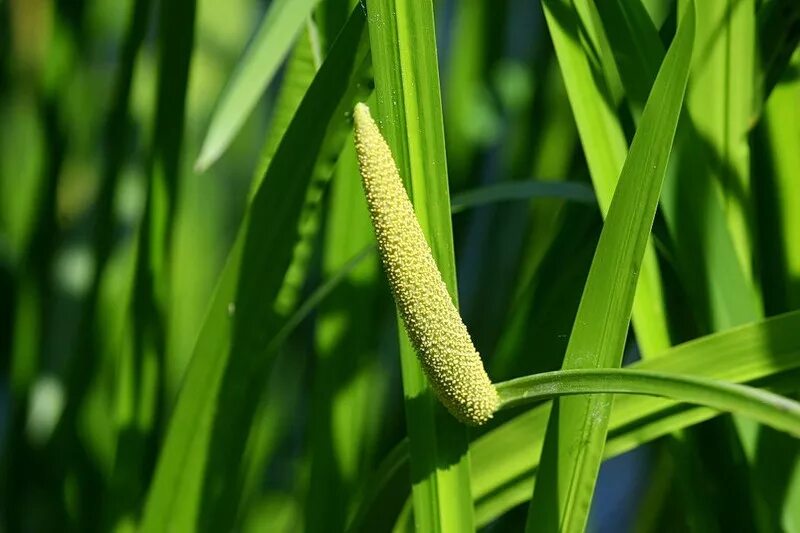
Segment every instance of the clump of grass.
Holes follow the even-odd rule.
[[[499,399],[458,311],[449,295],[405,190],[390,150],[364,103],[355,106],[355,143],[366,196],[384,269],[403,322],[429,382],[441,401],[455,417],[466,423],[480,425],[489,420],[497,408]]]

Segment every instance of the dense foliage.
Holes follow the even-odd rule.
[[[800,215],[800,4],[795,0],[438,0],[0,0],[0,531],[441,531],[800,531]],[[357,158],[387,170],[387,147],[413,207],[403,204],[372,226]],[[378,126],[355,152],[353,109],[367,101]],[[423,369],[455,414],[484,425],[464,425],[440,404]],[[410,238],[382,248],[387,274],[375,250],[378,239]],[[404,196],[394,180],[390,198]]]

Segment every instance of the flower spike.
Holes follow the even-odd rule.
[[[355,144],[365,192],[383,265],[403,323],[429,382],[439,399],[456,418],[466,423],[480,425],[489,420],[498,407],[499,397],[486,372],[469,334],[450,296],[432,255],[400,177],[390,150],[365,104],[360,103],[355,106]]]

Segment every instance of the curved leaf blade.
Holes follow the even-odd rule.
[[[790,399],[761,389],[704,378],[685,376],[674,374],[621,368],[617,369],[584,369],[547,372],[507,381],[496,385],[501,399],[501,409],[569,395],[602,394],[606,393],[660,396],[683,402],[709,407],[720,411],[741,414],[759,422],[800,437],[800,403]]]
[[[371,50],[375,72],[377,107],[376,118],[391,149],[424,233],[451,296],[457,301],[456,278],[440,90],[432,0],[375,0],[368,3],[368,12]],[[414,511],[417,530],[426,531],[470,531],[474,529],[472,499],[470,493],[467,429],[445,411],[432,394],[414,350],[401,326],[400,352],[407,427],[410,445]]]
[[[454,214],[469,208],[482,206],[487,204],[507,201],[543,198],[556,198],[590,205],[595,204],[597,200],[591,188],[584,183],[565,181],[560,182],[540,181],[517,181],[484,186],[454,195],[451,199],[451,209]]]
[[[759,382],[763,384],[789,372],[796,383],[796,371],[800,366],[800,311],[795,311],[700,338],[672,348],[653,358],[635,363],[628,368],[657,372],[666,372],[738,383]],[[476,505],[476,523],[481,527],[511,508],[530,499],[534,477],[538,469],[543,437],[551,406],[549,402],[521,414],[489,431],[470,444],[472,467],[471,486]],[[712,418],[717,412],[704,408],[679,408],[674,401],[657,398],[621,395],[616,398],[609,424],[609,439],[604,451],[604,458],[610,458],[671,432]],[[408,495],[408,490],[399,490],[403,477],[407,476],[407,441],[403,440],[384,461],[365,492],[370,495],[357,510],[350,531],[372,531],[370,519],[378,509],[399,509]]]

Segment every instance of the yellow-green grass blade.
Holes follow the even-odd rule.
[[[654,358],[636,363],[627,368],[705,378],[734,383],[755,383],[796,371],[800,366],[800,310],[700,338],[672,348]],[[547,403],[530,410],[494,428],[471,443],[473,497],[475,498],[478,525],[484,525],[512,507],[530,499],[533,478],[539,464],[539,455],[551,405]],[[673,401],[655,398],[620,395],[615,400],[609,424],[609,440],[604,452],[606,458],[626,452],[654,439],[713,417],[719,413],[712,410],[678,405]],[[397,478],[407,474],[407,448],[405,440],[384,461],[367,491],[372,496],[359,507],[357,517],[370,516],[366,504],[375,509],[399,509],[402,505],[396,498],[408,498],[408,490],[400,490]]]
[[[729,97],[715,99],[713,108],[718,111],[712,127],[724,137],[726,146],[740,146],[729,149],[740,161],[722,161],[712,144],[695,126],[690,112],[684,112],[678,128],[676,144],[679,154],[666,181],[661,203],[666,225],[674,244],[673,255],[699,331],[716,330],[751,321],[761,316],[761,305],[746,261],[736,249],[737,230],[740,250],[749,253],[750,229],[742,233],[744,219],[751,220],[750,196],[741,186],[736,190],[743,194],[733,204],[725,198],[724,189],[719,179],[720,172],[749,179],[749,160],[746,134],[751,94],[739,92],[738,86],[750,86],[745,80],[752,78],[752,64],[744,60],[753,55],[753,35],[739,29],[731,32],[742,35],[742,42],[736,45],[724,40],[724,23],[734,28],[752,23],[753,12],[730,9],[731,18],[719,19],[712,32],[720,61],[724,59],[720,74],[712,81],[731,90]],[[655,65],[665,54],[659,35],[639,0],[617,0],[598,4],[598,10],[612,45],[633,114],[644,101],[655,76]],[[735,473],[727,466],[715,468],[727,479],[743,479],[739,489],[730,490],[734,494],[744,493],[749,485],[744,472]],[[682,476],[692,478],[690,504],[703,482],[703,474],[695,475],[696,467],[689,466],[680,470]],[[707,499],[696,511],[715,521],[713,508]],[[701,451],[710,448],[702,446],[703,439],[693,434],[686,440],[698,444]],[[707,86],[712,78],[705,68],[700,75]],[[728,64],[733,57],[744,62],[741,68]],[[734,505],[744,515],[750,515],[747,505]],[[721,439],[725,430],[720,426],[713,430]],[[712,48],[704,46],[704,53],[712,55]],[[722,49],[739,45],[743,50]],[[738,135],[731,135],[731,130],[738,128]],[[708,13],[702,24],[709,24]],[[743,523],[738,518],[729,523]],[[726,454],[714,454],[719,459]]]
[[[376,118],[391,149],[414,206],[416,214],[451,296],[457,301],[456,283],[438,67],[432,1],[370,0],[367,5],[377,101]],[[403,384],[406,406],[406,427],[410,442],[414,513],[417,529],[424,531],[468,531],[474,529],[469,480],[469,463],[466,428],[446,413],[433,395],[407,336],[401,326],[400,345]]]
[[[766,312],[771,313],[800,308],[800,194],[800,175],[796,172],[800,163],[800,154],[795,148],[800,140],[800,110],[797,105],[800,98],[800,79],[791,73],[800,67],[800,53],[796,53],[787,72],[777,84],[765,104],[763,119],[753,135],[757,174],[760,178],[754,185],[757,202],[761,280]],[[762,529],[793,531],[800,527],[800,469],[798,459],[800,452],[800,441],[764,429],[758,437],[753,471],[760,503],[759,509]],[[795,387],[795,397],[799,388]]]
[[[624,134],[610,103],[611,96],[599,73],[595,72],[580,35],[581,21],[571,0],[543,0],[544,12],[584,152],[601,209],[604,214],[608,211],[625,158],[627,146]],[[660,352],[671,344],[666,321],[659,269],[654,249],[649,245],[645,252],[633,307],[633,324],[641,350],[645,354]]]
[[[666,411],[647,417],[637,418],[624,425],[618,422],[616,415],[612,416],[611,427],[603,458],[609,459],[637,448],[656,439],[713,418],[719,415],[719,411],[705,407],[689,407],[685,404],[679,404],[673,408],[677,414],[672,414]],[[506,483],[494,487],[486,494],[476,501],[476,521],[479,526],[484,526],[511,508],[528,500],[537,475],[541,474],[540,465],[536,464],[532,469],[514,478],[509,477]],[[504,434],[501,444],[500,440],[484,443],[491,447],[483,448],[476,443],[471,449],[475,456],[474,462],[475,468],[501,468],[496,458],[509,443],[521,442],[523,434],[516,435]],[[530,442],[529,433],[544,427],[546,418],[552,404],[548,403],[522,416],[520,421],[525,423],[524,432]],[[800,375],[796,370],[785,375],[775,376],[759,382],[759,386],[768,386],[776,392],[785,392],[790,390]],[[616,403],[621,403],[622,398],[629,397],[634,403],[651,397],[619,395]]]
[[[495,520],[508,510],[529,500],[539,465],[538,457],[528,455],[530,460],[521,461],[519,449],[530,445],[530,435],[537,435],[533,447],[537,452],[542,446],[540,432],[544,432],[551,409],[551,403],[547,402],[513,419],[471,443],[471,452],[474,456],[473,493],[475,500],[477,526],[482,527]],[[616,402],[625,410],[624,416],[612,414],[608,443],[604,450],[604,459],[610,459],[675,431],[690,427],[719,415],[719,410],[703,407],[696,407],[653,398],[657,404],[656,408],[649,401],[650,397],[619,395]],[[382,463],[369,485],[374,491],[369,499],[360,507],[350,531],[379,531],[383,529],[367,524],[378,524],[376,508],[383,509],[382,520],[398,514],[404,499],[408,497],[408,489],[402,485],[403,478],[408,475],[408,442],[404,440],[394,448]],[[760,385],[784,391],[791,389],[799,374],[794,371],[759,380]],[[642,399],[645,404],[641,410]]]
[[[319,172],[329,172],[349,132],[348,112],[359,98],[368,54],[363,10],[356,8],[309,89],[277,150],[260,188],[251,203],[220,279],[197,343],[172,415],[147,499],[142,526],[143,531],[192,530],[226,530],[231,528],[243,479],[242,456],[255,409],[275,354],[273,342],[286,317],[276,312],[274,303],[290,260],[299,215],[308,184]]]
[[[652,372],[633,369],[579,369],[547,372],[515,379],[497,384],[502,409],[569,395],[620,393],[670,398],[677,401],[708,407],[724,412],[735,412],[800,438],[800,403],[785,397],[758,388],[695,377],[682,376],[678,374]]]
[[[723,1],[697,3],[697,47],[687,99],[687,109],[698,134],[698,138],[705,146],[710,163],[709,170],[721,186],[724,194],[724,204],[728,225],[739,262],[748,279],[752,281],[752,214],[749,169],[749,153],[748,136],[753,105],[754,67],[756,52],[755,25],[755,0],[727,0]]]
[[[763,204],[762,218],[772,217],[779,224],[774,233],[765,235],[763,240],[769,251],[780,263],[775,298],[775,308],[788,310],[800,308],[800,173],[800,152],[796,148],[800,139],[800,78],[790,73],[785,80],[777,85],[766,105],[766,131],[768,155],[772,179],[771,203]],[[796,73],[800,68],[800,52],[797,52],[791,64]],[[777,282],[776,277],[764,282]]]
[[[743,327],[688,343],[667,352],[664,360],[645,361],[632,366],[637,368],[694,375],[702,375],[716,379],[736,382],[757,380],[796,368],[800,365],[800,335],[793,330],[800,319],[800,314],[792,313],[777,318]],[[620,452],[629,450],[654,437],[666,434],[671,429],[678,429],[709,418],[712,414],[706,410],[670,411],[670,403],[648,398],[633,398],[618,396],[615,400],[610,429],[609,445]],[[531,435],[535,430],[521,421],[517,429]],[[650,420],[654,413],[663,409],[666,417],[662,421]],[[477,496],[488,493],[481,490],[486,478],[473,488]],[[486,469],[479,471],[489,479],[499,470]],[[619,433],[636,424],[642,426],[633,428],[634,432],[626,436]],[[516,458],[509,458],[506,468],[515,468],[520,465],[513,462]],[[639,416],[641,421],[635,423],[633,419]],[[518,470],[508,478],[519,475]]]
[[[280,89],[276,98],[270,125],[259,155],[259,163],[256,167],[251,185],[251,196],[256,192],[267,169],[283,136],[322,62],[321,52],[318,42],[318,30],[310,18],[304,22],[304,28],[298,37],[288,58]]]
[[[711,178],[710,161],[705,145],[694,128],[688,115],[684,110],[676,136],[676,151],[681,156],[671,161],[661,200],[662,212],[675,249],[674,255],[681,282],[693,307],[694,318],[700,331],[715,331],[754,320],[761,316],[757,294],[736,256],[733,239],[728,229],[720,185]],[[610,36],[611,48],[617,63],[629,106],[636,121],[648,95],[664,53],[664,49],[657,31],[640,2],[633,0],[616,0],[598,4],[597,8],[606,33]]]
[[[800,43],[800,3],[793,0],[773,0],[763,3],[758,12],[757,21],[759,51],[756,69],[755,104],[753,123],[757,120],[763,105],[767,100],[773,89],[786,71],[793,54]]]
[[[677,33],[660,69],[626,160],[600,237],[570,338],[562,369],[613,367],[620,366],[630,318],[636,283],[655,214],[686,87],[694,40],[694,12],[689,8],[683,17]],[[585,527],[605,441],[613,396],[599,395],[589,398],[565,398],[554,401],[542,454],[543,470],[536,483],[526,525],[527,531],[582,531]],[[549,18],[558,15],[550,11]]]
[[[367,458],[372,456],[381,422],[383,390],[386,386],[386,376],[374,347],[378,345],[377,333],[381,330],[377,284],[380,269],[374,253],[350,271],[339,286],[322,304],[316,324],[316,343],[318,358],[315,366],[313,409],[311,428],[311,459],[309,489],[306,506],[305,531],[344,531],[351,499],[364,474]],[[322,266],[324,275],[333,277],[352,256],[374,241],[373,232],[361,183],[353,144],[348,142],[338,164],[331,191]]]
[[[278,68],[288,53],[305,20],[309,17],[318,0],[275,0],[271,4],[252,41],[239,63],[232,77],[222,93],[214,111],[195,166],[199,172],[207,168],[219,158],[231,142],[271,81]]]

